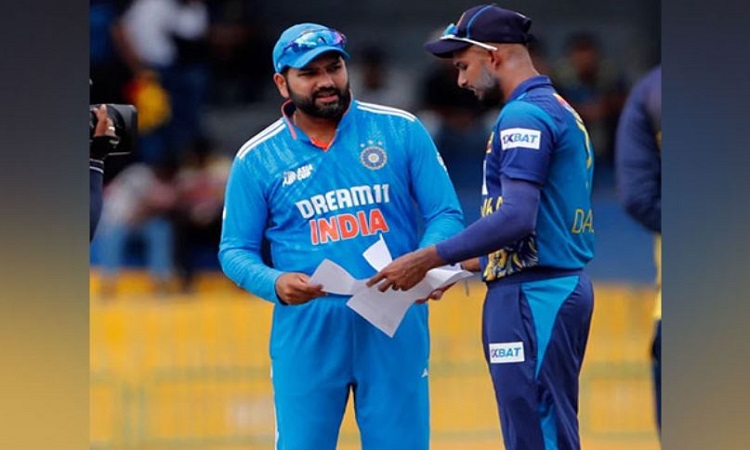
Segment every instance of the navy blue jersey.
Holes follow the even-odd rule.
[[[641,79],[632,90],[623,109],[618,126],[616,141],[616,166],[618,190],[627,210],[633,218],[653,232],[661,233],[661,67],[657,67]]]
[[[594,165],[593,150],[587,131],[579,115],[554,89],[547,77],[539,76],[527,80],[516,88],[502,109],[489,140],[484,165],[482,217],[492,214],[502,203],[503,189],[500,176],[532,182],[541,188],[541,196],[536,228],[530,235],[486,256],[481,258],[484,281],[492,281],[534,267],[562,269],[581,269],[593,256],[594,229],[591,202],[592,177]]]

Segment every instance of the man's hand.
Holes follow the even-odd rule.
[[[106,105],[102,104],[97,108],[95,110],[95,114],[97,118],[97,124],[94,130],[94,137],[105,136],[116,136],[114,124],[112,120],[108,117]]]
[[[108,117],[106,105],[103,104],[94,110],[97,118],[97,122],[90,145],[90,158],[95,160],[104,161],[109,154],[115,150],[121,139],[116,134],[116,130],[112,120]]]
[[[421,304],[426,302],[429,300],[434,300],[436,301],[441,299],[445,291],[446,291],[456,284],[454,283],[448,285],[441,288],[436,289],[431,292],[427,298],[418,300],[414,303]]]
[[[370,287],[384,281],[377,287],[382,293],[391,287],[395,290],[407,290],[412,288],[424,278],[427,272],[431,269],[445,264],[437,253],[435,246],[431,246],[404,255],[391,262],[391,263],[367,281],[367,286]]]
[[[289,305],[298,305],[306,303],[315,298],[327,295],[322,289],[322,285],[309,285],[309,278],[306,274],[289,272],[283,274],[276,280],[275,287],[276,293],[282,302]]]

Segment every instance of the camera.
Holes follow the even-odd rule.
[[[112,121],[115,128],[115,134],[120,139],[114,151],[109,152],[108,155],[126,155],[130,153],[134,150],[137,139],[138,130],[137,125],[137,111],[134,105],[127,104],[105,104],[108,116]],[[90,131],[90,139],[93,139],[94,133],[98,120],[95,111],[100,105],[89,105],[90,117],[89,125]]]

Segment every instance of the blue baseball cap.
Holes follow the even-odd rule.
[[[533,42],[534,38],[529,32],[532,23],[531,19],[518,12],[502,8],[495,4],[486,4],[472,7],[463,13],[456,24],[450,24],[438,39],[424,45],[425,49],[436,56],[444,58],[451,57],[454,52],[465,48],[471,45],[477,45],[484,48],[492,48],[485,43],[515,43],[526,44]]]
[[[282,72],[285,68],[290,67],[297,69],[301,69],[322,53],[333,51],[340,53],[345,59],[349,59],[349,55],[344,49],[346,38],[343,34],[336,30],[319,24],[311,23],[304,23],[295,25],[285,30],[280,36],[273,49],[273,62],[276,73]]]

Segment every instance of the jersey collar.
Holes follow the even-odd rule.
[[[524,81],[515,88],[506,102],[506,103],[517,99],[524,94],[536,88],[543,87],[552,87],[551,81],[549,77],[540,75],[529,78]]]

